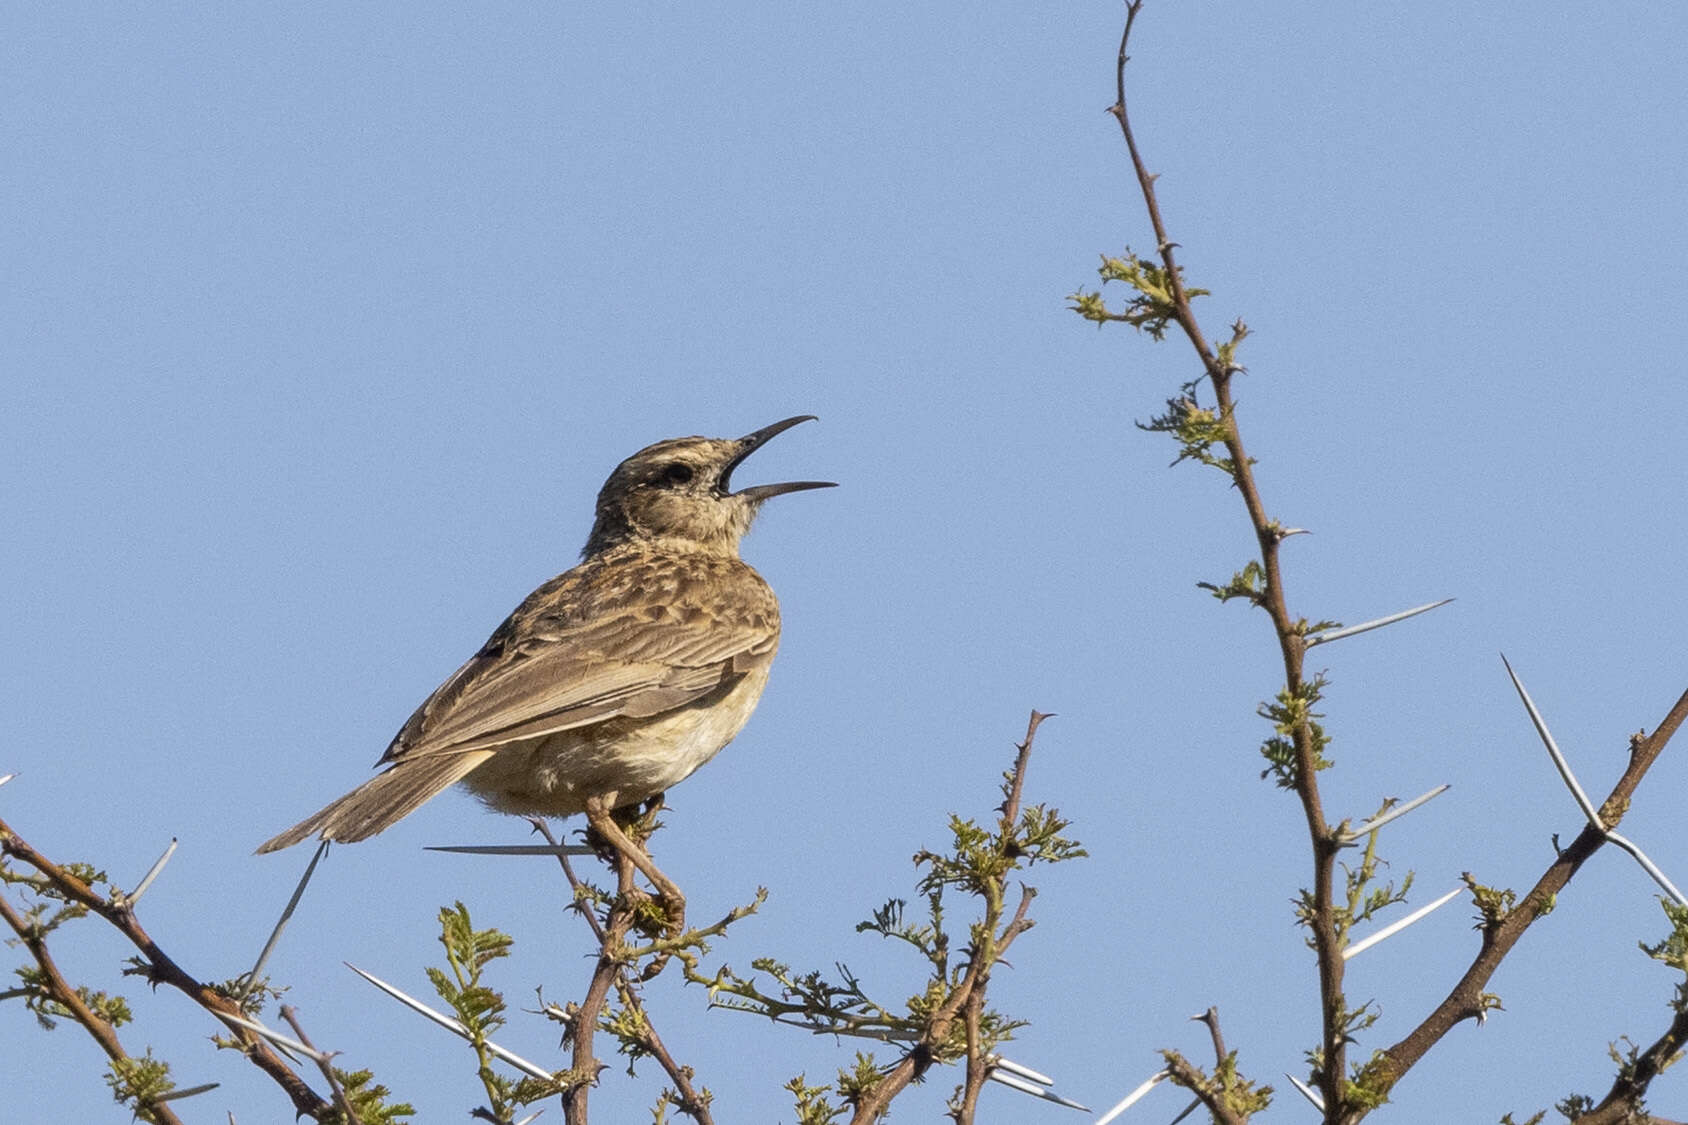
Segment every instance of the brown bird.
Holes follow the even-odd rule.
[[[267,853],[317,836],[349,843],[377,834],[459,780],[493,810],[525,815],[564,816],[584,811],[588,798],[613,809],[652,798],[690,775],[731,741],[750,717],[766,684],[780,634],[779,603],[764,579],[739,557],[738,547],[764,500],[786,493],[833,486],[831,482],[787,482],[730,491],[730,475],[749,455],[779,433],[814,416],[788,418],[736,440],[685,437],[649,445],[617,466],[598,495],[595,521],[579,565],[541,585],[499,626],[482,648],[417,709],[376,764],[387,770],[258,848]]]

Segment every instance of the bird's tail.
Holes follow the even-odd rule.
[[[264,854],[295,845],[314,833],[323,839],[341,842],[358,842],[384,830],[463,777],[492,756],[492,749],[424,757],[404,760],[289,829],[262,844],[256,851]]]

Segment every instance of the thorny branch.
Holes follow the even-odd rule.
[[[1034,925],[1027,915],[1034,891],[1024,887],[1017,908],[1004,926],[1000,879],[987,896],[984,918],[975,931],[979,943],[968,951],[970,960],[959,984],[931,1016],[918,1039],[906,1050],[901,1058],[855,1105],[851,1125],[870,1125],[885,1116],[893,1099],[912,1083],[920,1080],[937,1060],[940,1045],[951,1036],[955,1022],[973,1012],[974,1022],[968,1026],[968,1071],[963,1093],[963,1106],[977,1099],[977,1085],[984,1081],[983,1060],[977,1058],[977,1020],[992,970],[1016,938]],[[1038,727],[1049,715],[1033,711],[1018,754],[1001,812],[1001,839],[1013,839],[1019,818],[1025,772]]]
[[[40,929],[15,911],[9,902],[0,896],[0,917],[15,933],[34,959],[40,971],[41,986],[47,997],[84,1028],[113,1062],[120,1067],[133,1061],[123,1047],[113,1024],[92,1010],[78,991],[63,976],[50,954]],[[144,1113],[161,1125],[181,1125],[181,1120],[166,1103],[139,1098],[136,1106],[137,1114]]]
[[[1215,395],[1222,440],[1231,463],[1233,480],[1244,502],[1259,545],[1263,582],[1261,604],[1268,614],[1278,638],[1288,699],[1299,698],[1305,687],[1303,664],[1306,648],[1302,625],[1288,610],[1279,558],[1284,529],[1267,515],[1235,418],[1231,380],[1241,369],[1220,359],[1208,342],[1196,318],[1159,207],[1154,176],[1148,170],[1133,133],[1127,109],[1125,77],[1131,33],[1144,0],[1134,0],[1128,6],[1116,67],[1116,101],[1110,111],[1119,123],[1157,242],[1157,252],[1167,273],[1175,319],[1198,354]],[[1323,1031],[1320,1085],[1327,1107],[1339,1106],[1343,1099],[1343,1077],[1346,1072],[1345,1000],[1343,993],[1344,964],[1333,901],[1334,864],[1341,844],[1325,818],[1317,777],[1320,760],[1309,716],[1302,714],[1290,727],[1296,764],[1294,789],[1302,807],[1313,849],[1314,879],[1308,922],[1319,969]]]
[[[1193,1018],[1205,1024],[1209,1029],[1214,1049],[1216,1078],[1210,1077],[1175,1051],[1162,1052],[1167,1071],[1173,1083],[1191,1090],[1198,1096],[1191,1109],[1198,1104],[1207,1109],[1213,1120],[1221,1125],[1244,1125],[1248,1116],[1235,1110],[1227,1096],[1226,1080],[1233,1078],[1234,1057],[1227,1052],[1219,1024],[1217,1007],[1210,1007],[1203,1013]]]
[[[361,1120],[351,1104],[331,1062],[331,1057],[319,1053],[318,1066],[330,1088],[335,1105],[343,1115],[343,1125],[362,1125]],[[318,1050],[305,1031],[295,1009],[284,1004],[279,1010],[279,1015],[293,1030],[300,1043],[313,1051]]]
[[[240,1004],[212,985],[196,980],[165,953],[139,923],[130,907],[103,897],[78,876],[47,859],[0,820],[0,855],[15,858],[40,873],[60,896],[83,907],[102,918],[126,938],[141,954],[139,973],[152,984],[169,984],[214,1016],[245,1017]],[[226,1021],[224,1027],[238,1041],[244,1054],[282,1089],[294,1107],[295,1114],[325,1122],[335,1119],[339,1110],[316,1093],[260,1036],[241,1025]]]
[[[1639,1052],[1633,1066],[1623,1069],[1605,1098],[1592,1110],[1576,1119],[1575,1125],[1629,1125],[1637,1120],[1645,1094],[1653,1079],[1679,1057],[1688,1041],[1688,1009],[1677,1013],[1668,1030],[1644,1051]],[[1643,1119],[1650,1125],[1684,1125],[1680,1122],[1649,1114]]]
[[[1562,850],[1528,893],[1495,924],[1483,926],[1479,954],[1446,998],[1404,1039],[1387,1049],[1376,1062],[1380,1079],[1391,1086],[1457,1024],[1485,1013],[1484,986],[1527,929],[1550,910],[1555,898],[1588,859],[1607,841],[1593,825],[1586,825],[1569,846]],[[1618,824],[1639,784],[1688,715],[1688,692],[1684,692],[1651,735],[1633,740],[1629,765],[1600,807],[1601,820],[1610,828]]]
[[[592,908],[592,891],[578,878],[564,856],[559,858],[578,908],[599,944],[599,954],[585,998],[571,1013],[569,1035],[573,1048],[571,1066],[574,1081],[563,1097],[568,1125],[585,1125],[589,1090],[603,1066],[594,1056],[594,1040],[611,987],[623,1009],[631,1015],[632,1034],[639,1049],[657,1061],[673,1084],[676,1107],[701,1125],[713,1125],[708,1093],[695,1088],[691,1069],[676,1062],[652,1024],[640,998],[639,985],[659,974],[673,951],[692,936],[685,933],[685,900],[678,887],[656,867],[644,845],[653,827],[657,803],[648,807],[629,835],[608,809],[596,804],[587,810],[590,830],[609,847],[605,858],[616,875],[617,889],[602,921]],[[668,941],[656,941],[649,965],[635,977],[640,954],[652,950],[631,950],[626,942],[651,898],[636,885],[635,872],[643,873],[657,891]],[[557,841],[543,821],[533,820],[534,827],[554,845]]]
[[[1309,710],[1288,711],[1294,769],[1287,774],[1302,805],[1314,855],[1314,887],[1303,916],[1310,929],[1318,964],[1323,1017],[1321,1057],[1317,1078],[1329,1122],[1350,1125],[1364,1117],[1402,1076],[1459,1021],[1480,1016],[1490,1003],[1482,988],[1531,924],[1551,907],[1555,896],[1606,840],[1598,829],[1586,825],[1520,903],[1483,925],[1481,947],[1471,966],[1442,1003],[1403,1040],[1374,1057],[1363,1069],[1368,1098],[1351,1098],[1346,1055],[1350,1017],[1343,994],[1343,925],[1333,897],[1335,863],[1342,841],[1325,819],[1316,776],[1320,746]],[[1158,336],[1168,321],[1176,322],[1197,353],[1217,404],[1199,436],[1223,443],[1229,459],[1222,462],[1244,502],[1260,548],[1260,566],[1240,573],[1229,588],[1209,587],[1222,596],[1247,596],[1268,613],[1277,634],[1286,680],[1284,700],[1303,699],[1307,624],[1288,612],[1279,560],[1279,546],[1289,533],[1267,516],[1235,420],[1231,380],[1242,369],[1233,362],[1234,347],[1247,333],[1239,321],[1228,344],[1217,350],[1210,345],[1193,312],[1190,299],[1199,292],[1186,288],[1159,206],[1155,184],[1140,151],[1128,116],[1125,80],[1130,39],[1144,0],[1129,0],[1117,58],[1115,103],[1109,110],[1119,123],[1156,240],[1161,270],[1114,275],[1134,282],[1150,298],[1123,315],[1081,298],[1076,308],[1091,320],[1123,320]],[[1595,1125],[1627,1120],[1648,1084],[1682,1044],[1688,1018],[1679,1014],[1668,1032],[1626,1069],[1605,1101],[1578,1121]],[[1607,828],[1617,825],[1639,783],[1688,714],[1687,692],[1650,736],[1634,740],[1630,764],[1600,809]],[[1136,260],[1111,264],[1129,271],[1139,269]],[[1224,1119],[1212,1102],[1207,1108]]]

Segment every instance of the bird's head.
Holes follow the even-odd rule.
[[[599,492],[594,526],[583,553],[587,558],[622,543],[637,541],[666,541],[716,553],[736,554],[738,544],[765,500],[784,493],[834,486],[833,482],[800,481],[753,486],[732,492],[730,475],[752,453],[776,435],[815,416],[803,415],[777,422],[738,439],[688,437],[666,440],[646,447],[619,464]]]

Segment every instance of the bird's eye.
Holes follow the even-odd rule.
[[[695,473],[693,467],[683,462],[671,462],[662,469],[662,476],[668,482],[674,484],[683,484],[691,482],[694,478]]]

